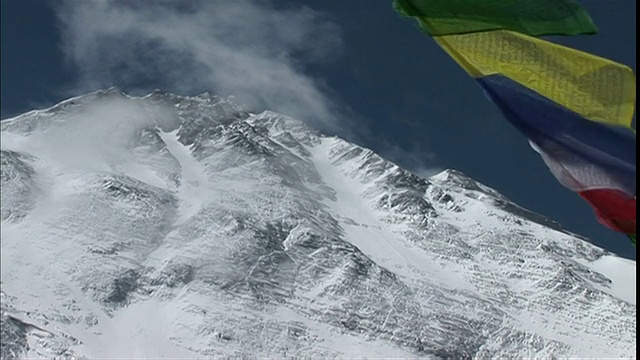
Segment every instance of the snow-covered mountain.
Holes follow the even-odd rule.
[[[206,94],[189,98],[156,92],[141,98],[129,97],[114,88],[65,101],[49,109],[33,111],[1,122],[2,196],[1,206],[2,358],[27,357],[66,358],[357,357],[397,358],[636,357],[635,262],[616,257],[561,229],[559,225],[513,203],[495,191],[452,169],[425,180],[365,149],[335,137],[324,136],[298,120],[268,111],[254,115],[228,100]]]

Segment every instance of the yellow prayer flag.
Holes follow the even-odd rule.
[[[635,75],[629,67],[597,56],[512,31],[499,30],[494,31],[434,37],[438,44],[473,77],[477,78],[497,74],[507,77],[590,120],[632,128],[632,120],[635,104]]]

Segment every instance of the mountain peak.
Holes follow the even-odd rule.
[[[2,335],[2,357],[185,357],[379,357],[392,358],[591,357],[635,356],[635,263],[620,259],[556,227],[551,221],[516,205],[496,191],[452,169],[424,180],[362,147],[317,131],[303,122],[268,110],[254,115],[233,100],[210,95],[182,96],[157,91],[140,98],[108,90],[65,101],[47,110],[27,113],[2,123]]]
[[[486,193],[486,194],[500,198],[504,198],[504,196],[494,189],[486,186],[471,178],[459,170],[453,169],[447,169],[429,178],[431,181],[441,183],[446,183],[466,189]]]

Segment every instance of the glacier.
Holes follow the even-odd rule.
[[[136,98],[113,88],[69,99],[48,109],[31,111],[1,122],[1,358],[97,358],[449,358],[462,359],[507,358],[636,358],[635,261],[620,258],[565,230],[556,222],[518,206],[503,195],[455,170],[446,170],[430,178],[421,178],[366,149],[334,136],[327,136],[296,119],[269,110],[254,114],[232,100],[213,95],[181,96],[158,91]]]

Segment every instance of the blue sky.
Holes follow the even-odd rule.
[[[569,230],[590,238],[592,242],[624,257],[635,259],[635,250],[624,237],[597,224],[590,207],[577,196],[559,185],[526,140],[501,117],[496,107],[486,99],[477,85],[429,38],[423,35],[412,20],[402,18],[392,10],[391,0],[306,0],[304,8],[296,1],[255,2],[207,1],[134,2],[1,0],[1,119],[33,109],[47,107],[69,97],[114,85],[133,95],[145,94],[156,88],[186,95],[208,91],[222,95],[233,95],[257,111],[266,108],[310,121],[318,127],[369,148],[412,171],[424,176],[452,167],[497,190],[520,205],[554,219]],[[582,0],[600,31],[599,35],[565,38],[555,37],[551,40],[619,62],[636,69],[636,5],[634,0]]]

